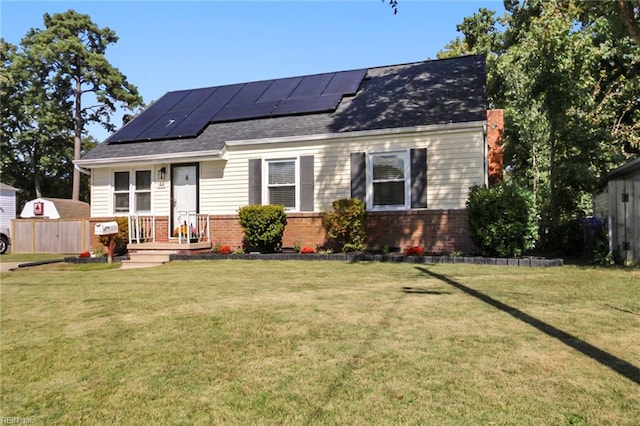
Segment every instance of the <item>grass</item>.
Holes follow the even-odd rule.
[[[68,423],[257,424],[543,424],[636,425],[640,411],[640,271],[576,267],[542,268],[375,263],[227,261],[191,261],[138,270],[115,270],[112,266],[54,264],[1,274],[1,416],[27,418],[38,424]]]

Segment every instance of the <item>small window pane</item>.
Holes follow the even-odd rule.
[[[396,182],[389,182],[375,183],[373,184],[374,200],[374,205],[379,206],[405,205],[404,190],[404,181],[398,181]]]
[[[128,191],[129,189],[129,172],[115,172],[114,176],[115,184],[115,190],[118,191]]]
[[[136,211],[150,211],[151,209],[151,195],[148,191],[144,193],[137,193],[136,196]]]
[[[281,205],[285,206],[287,208],[295,208],[295,186],[286,186],[284,187],[273,187],[269,188],[269,200],[270,204]]]
[[[404,179],[404,162],[401,157],[394,155],[382,155],[373,157],[373,181],[382,180],[391,180]]]
[[[269,184],[295,184],[295,161],[284,161],[282,162],[269,162]]]
[[[150,190],[151,188],[151,172],[149,171],[136,171],[136,190]]]
[[[129,193],[118,193],[116,194],[115,195],[115,211],[118,212],[128,212],[129,210]]]

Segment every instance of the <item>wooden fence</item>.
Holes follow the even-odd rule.
[[[12,223],[12,238],[11,253],[46,253],[77,254],[89,250],[91,246],[91,233],[89,220],[81,219],[14,219]]]

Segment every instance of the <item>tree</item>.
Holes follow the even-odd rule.
[[[89,16],[70,10],[63,13],[44,16],[45,30],[31,29],[21,42],[22,56],[25,65],[35,67],[37,63],[45,67],[40,75],[41,81],[28,80],[30,90],[42,84],[45,92],[59,97],[72,113],[73,145],[73,160],[79,159],[82,151],[82,140],[86,123],[97,123],[109,130],[115,130],[109,116],[116,111],[117,106],[131,110],[143,106],[143,101],[135,86],[129,83],[125,75],[107,61],[105,53],[108,46],[117,42],[118,38],[111,29],[98,27]],[[80,193],[80,171],[73,167],[73,180],[72,199],[78,200]],[[34,114],[28,114],[24,119],[34,121]],[[87,106],[83,103],[88,97],[92,104]]]
[[[65,100],[62,91],[56,91],[47,86],[45,82],[51,70],[49,64],[26,61],[25,57],[17,52],[18,48],[0,40],[4,70],[0,100],[2,107],[2,136],[1,140],[3,180],[24,190],[18,194],[18,202],[35,197],[41,197],[45,191],[47,195],[54,196],[59,194],[46,191],[49,187],[58,190],[64,186],[59,183],[73,166],[69,155],[70,141],[70,103]],[[59,182],[51,182],[55,176]]]
[[[596,188],[599,176],[622,162],[627,154],[640,148],[640,47],[624,28],[617,4],[633,4],[637,26],[637,2],[592,2],[584,1],[554,2],[509,0],[505,2],[506,15],[497,19],[484,9],[458,26],[464,37],[453,40],[439,56],[455,53],[487,53],[488,97],[491,104],[506,109],[505,154],[509,178],[519,181],[533,189],[540,207],[542,243],[549,248],[557,247],[569,222],[588,210],[590,196]]]

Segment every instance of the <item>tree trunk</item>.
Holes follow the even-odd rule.
[[[78,67],[76,67],[77,72],[76,79],[75,97],[74,128],[75,135],[74,136],[74,161],[80,159],[81,151],[82,126],[81,105],[81,77],[79,73]],[[79,200],[81,179],[80,172],[74,165],[73,172],[73,179],[72,200],[77,201]]]
[[[32,154],[33,168],[33,179],[35,194],[35,198],[41,198],[42,196],[41,186],[40,171],[39,172],[40,156],[38,150],[37,142],[34,146]]]
[[[549,204],[550,202],[549,227],[548,232],[550,247],[556,250],[559,246],[558,235],[559,213],[558,202],[558,189],[556,172],[557,138],[556,132],[553,129],[551,133],[550,148],[549,171],[550,197]]]

